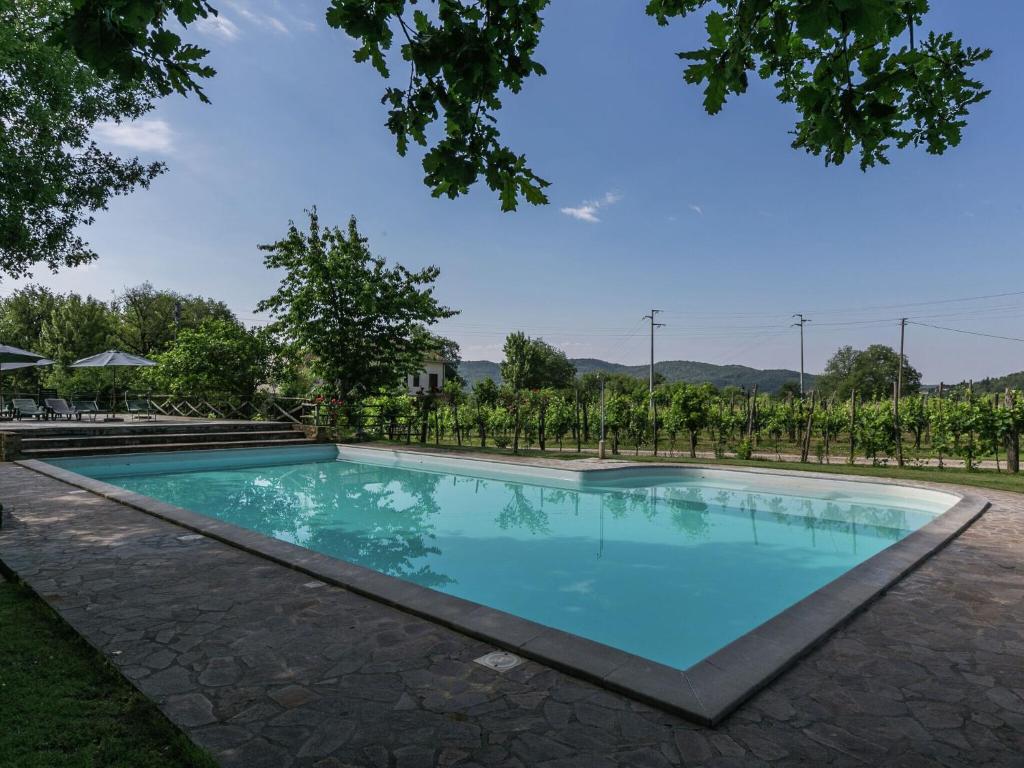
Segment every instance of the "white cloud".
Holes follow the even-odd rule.
[[[168,123],[158,119],[140,120],[129,123],[116,123],[108,121],[97,124],[94,130],[95,137],[102,142],[145,152],[169,152],[173,150],[174,134]]]
[[[238,14],[249,22],[257,26],[264,28],[268,28],[278,33],[287,35],[290,34],[289,28],[278,18],[269,14],[254,11],[249,8],[248,5],[240,0],[226,0],[227,4],[231,6]]]
[[[232,41],[238,38],[240,34],[239,27],[222,13],[217,16],[209,16],[206,18],[201,18],[196,21],[196,28],[203,34],[220,38],[227,41]]]
[[[704,215],[704,211],[702,207],[698,205],[694,204],[690,204],[688,208],[697,214],[697,215],[702,216]]]
[[[586,201],[580,205],[575,207],[564,207],[560,209],[562,213],[575,219],[592,223],[598,223],[602,220],[597,216],[598,211],[602,208],[616,203],[623,198],[620,194],[612,192],[606,192],[604,196],[598,200]]]
[[[271,16],[266,16],[266,22],[270,27],[283,34],[290,34],[288,29],[278,18]]]
[[[592,203],[586,203],[577,207],[564,207],[560,209],[562,213],[576,219],[593,223],[597,223],[601,221],[596,214],[598,206]]]

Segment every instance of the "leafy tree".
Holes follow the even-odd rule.
[[[41,285],[31,284],[15,291],[10,295],[0,300],[0,336],[4,343],[28,349],[38,346],[43,327],[50,318],[56,308],[64,301],[64,297]]]
[[[47,351],[40,348],[40,338],[43,328],[57,307],[64,301],[64,297],[43,286],[31,284],[15,291],[10,295],[0,300],[0,340],[7,344],[27,349],[45,355]],[[42,368],[28,367],[13,372],[13,380],[16,387],[34,391],[39,385]]]
[[[466,404],[467,399],[461,382],[454,379],[446,379],[443,389],[443,392],[452,416],[452,424],[455,431],[458,445],[462,446],[462,433],[463,425],[461,408]]]
[[[499,399],[499,389],[493,379],[487,377],[475,383],[472,388],[470,402],[474,414],[473,418],[476,425],[481,447],[486,447],[488,429],[491,419],[491,414]]]
[[[871,459],[876,466],[879,462],[879,453],[884,452],[891,455],[895,448],[895,429],[891,404],[885,401],[864,404],[858,411],[855,432],[856,443],[860,446],[866,458]]]
[[[674,19],[704,13],[708,41],[703,48],[677,54],[686,63],[685,81],[704,86],[704,109],[712,115],[720,111],[729,95],[745,93],[751,73],[773,80],[779,100],[794,105],[799,116],[792,144],[838,165],[859,149],[861,168],[887,162],[890,148],[922,145],[936,155],[959,143],[970,107],[988,95],[981,83],[967,75],[973,66],[989,57],[990,51],[967,46],[951,33],[918,33],[930,8],[929,0],[762,0],[648,0],[645,12],[663,26]],[[502,142],[496,118],[505,92],[518,93],[530,76],[547,73],[535,57],[549,0],[494,3],[481,0],[446,0],[427,12],[411,0],[331,0],[326,23],[359,41],[354,60],[369,63],[388,82],[382,99],[389,109],[386,127],[395,135],[398,153],[406,155],[411,141],[427,148],[422,161],[425,183],[436,196],[458,197],[481,178],[499,195],[503,210],[514,210],[521,198],[533,204],[547,203],[546,182],[529,168],[526,158]],[[202,62],[208,51],[184,42],[174,29],[174,22],[185,26],[217,12],[206,0],[67,0],[70,12],[57,20],[47,41],[121,84],[142,85],[158,94],[193,93],[206,100],[199,82],[215,72]],[[393,85],[391,66],[398,58],[410,69],[406,87]]]
[[[71,51],[102,75],[130,83],[142,82],[161,95],[194,93],[203,101],[208,101],[196,79],[213,77],[215,70],[201,63],[209,51],[183,41],[174,29],[175,24],[187,26],[199,19],[217,15],[217,11],[205,0],[67,0],[68,11],[50,23],[51,41]]]
[[[138,286],[128,289],[116,299],[115,303],[120,319],[115,335],[117,344],[132,353],[145,356],[159,353],[167,349],[180,331],[197,328],[208,319],[218,319],[235,323],[234,315],[224,302],[212,299],[156,289],[147,282]]]
[[[513,416],[514,422],[513,451],[517,454],[522,421],[523,400],[520,392],[536,378],[540,363],[539,347],[521,331],[507,335],[504,345],[504,357],[500,367],[501,374],[504,384],[506,406]]]
[[[686,65],[685,81],[704,86],[704,110],[718,114],[729,95],[745,93],[751,73],[774,81],[779,100],[794,105],[798,115],[792,144],[837,165],[859,149],[861,168],[887,162],[891,146],[922,145],[937,155],[960,142],[968,109],[988,94],[967,72],[991,52],[966,46],[950,33],[918,35],[929,7],[929,0],[905,0],[860,2],[833,0],[780,0],[751,3],[744,0],[649,0],[645,11],[661,25],[712,8],[706,16],[707,42],[702,49],[678,53]],[[387,126],[396,137],[398,153],[405,155],[411,140],[427,148],[423,161],[424,181],[437,197],[463,195],[480,177],[499,194],[503,210],[513,210],[521,197],[533,204],[546,203],[545,182],[528,167],[526,158],[502,143],[496,120],[502,91],[518,93],[529,76],[546,74],[536,57],[547,0],[500,3],[466,0],[439,3],[435,14],[404,0],[382,3],[365,0],[331,0],[327,23],[359,41],[354,60],[369,63],[388,81],[383,100],[389,107]],[[398,54],[410,71],[407,86],[391,85],[395,32],[400,32]],[[444,132],[435,140],[430,128],[439,120]]]
[[[0,168],[0,271],[16,278],[30,276],[35,265],[42,263],[52,271],[89,262],[97,257],[81,236],[81,226],[91,224],[95,212],[106,208],[110,198],[148,185],[164,168],[163,164],[122,158],[100,149],[90,136],[94,126],[101,122],[138,119],[151,109],[152,91],[134,79],[113,79],[84,63],[52,33],[72,21],[73,7],[85,5],[84,0],[18,0],[0,3]]]
[[[303,232],[291,221],[285,238],[262,246],[266,268],[285,270],[276,294],[258,303],[257,311],[270,313],[274,319],[268,328],[280,337],[296,356],[308,355],[313,369],[340,394],[366,393],[397,386],[408,373],[419,369],[424,358],[439,351],[442,341],[428,332],[428,326],[458,313],[440,304],[432,293],[440,269],[432,266],[413,272],[398,264],[391,267],[370,252],[366,238],[359,233],[355,217],[350,219],[346,230],[334,227],[321,228],[315,207],[309,214],[309,232]]]
[[[800,386],[799,382],[795,381],[785,381],[780,387],[776,395],[780,399],[784,400],[788,398],[794,398],[801,397]]]
[[[563,450],[563,440],[573,427],[575,415],[574,410],[574,405],[565,397],[556,394],[551,397],[546,416],[546,428],[558,443],[559,450]]]
[[[76,294],[70,294],[55,305],[40,328],[39,351],[54,360],[54,365],[43,372],[43,379],[46,386],[67,394],[84,393],[97,393],[109,384],[109,373],[98,369],[73,369],[69,367],[75,360],[95,354],[107,349],[116,324],[116,316],[109,305],[90,296],[83,298]]]
[[[891,347],[875,344],[862,351],[855,350],[848,346],[841,347],[826,364],[824,373],[818,380],[816,386],[820,394],[847,400],[854,389],[862,399],[891,398],[900,364],[899,356]],[[920,373],[905,360],[903,372],[903,395],[916,393],[920,388]]]
[[[156,356],[157,367],[153,371],[153,383],[170,394],[179,395],[227,396],[245,399],[251,398],[259,385],[268,382],[274,348],[266,332],[248,330],[239,323],[221,318],[209,318],[197,327],[182,330],[169,348]]]
[[[693,385],[682,383],[673,385],[668,417],[676,426],[677,430],[686,430],[689,434],[689,452],[691,457],[695,458],[699,431],[706,428],[709,422],[711,399],[715,390],[709,385]]]
[[[504,349],[505,355],[500,367],[502,379],[515,389],[539,389],[548,387],[558,389],[571,387],[575,374],[575,367],[563,352],[539,338],[531,338],[519,331],[507,336]]]

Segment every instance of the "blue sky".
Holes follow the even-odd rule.
[[[145,280],[165,288],[223,298],[249,323],[256,303],[276,287],[255,245],[277,238],[314,203],[326,222],[341,224],[354,213],[375,252],[409,266],[440,265],[439,296],[463,313],[441,329],[461,343],[465,359],[499,359],[504,333],[519,328],[559,345],[572,357],[591,356],[629,363],[646,362],[649,347],[640,319],[652,306],[663,310],[657,357],[787,368],[799,365],[798,332],[788,326],[792,312],[807,313],[807,368],[816,372],[840,344],[897,343],[899,315],[953,328],[1024,338],[1024,295],[937,304],[927,302],[1024,291],[1024,172],[1020,135],[1024,89],[1013,57],[1024,6],[1015,0],[934,0],[929,27],[955,30],[971,44],[992,47],[996,53],[977,72],[994,93],[974,111],[962,146],[940,158],[915,150],[894,153],[892,166],[861,173],[855,162],[837,169],[789,147],[793,110],[776,102],[769,84],[759,82],[714,118],[702,112],[700,90],[684,84],[675,51],[699,46],[703,29],[695,18],[660,29],[634,0],[559,0],[549,9],[539,57],[550,72],[507,100],[501,118],[504,136],[551,183],[551,205],[502,215],[494,194],[481,186],[458,201],[434,200],[423,185],[419,157],[398,158],[379,99],[384,86],[374,71],[351,60],[352,41],[323,23],[323,2],[220,0],[221,18],[192,33],[208,47],[219,75],[206,86],[213,105],[179,97],[166,98],[142,125],[103,130],[100,137],[108,146],[167,161],[170,169],[150,190],[117,200],[86,234],[102,257],[96,264],[54,276],[40,271],[37,282],[102,297]],[[972,379],[1024,369],[1024,344],[909,326],[907,354],[928,381]]]

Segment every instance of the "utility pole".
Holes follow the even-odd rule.
[[[800,327],[800,372],[799,385],[801,398],[805,395],[804,382],[804,325],[812,321],[799,312],[791,316],[799,320],[791,325]]]
[[[182,304],[180,300],[176,300],[173,309],[173,320],[175,328],[175,340],[176,340],[180,331],[181,325]]]
[[[654,384],[654,365],[655,361],[654,354],[654,344],[655,328],[660,327],[664,327],[665,323],[658,323],[654,321],[657,313],[662,311],[658,309],[651,309],[649,315],[643,316],[643,319],[648,319],[650,322],[650,356],[649,379],[649,392],[652,408],[653,406]]]
[[[654,342],[655,328],[664,326],[664,324],[655,322],[656,314],[662,311],[652,308],[649,315],[645,315],[644,318],[650,320],[650,356],[649,379],[649,407],[651,420],[654,454],[657,455],[658,447],[658,434],[657,411],[654,398],[654,367],[655,363]]]
[[[606,455],[605,432],[605,424],[606,420],[605,409],[605,381],[603,373],[600,376],[600,433],[598,447],[598,459],[604,459]]]
[[[897,462],[899,467],[903,467],[904,465],[902,446],[902,433],[899,408],[902,391],[904,360],[904,351],[905,329],[907,322],[907,318],[903,316],[900,320],[899,362],[897,374],[896,387],[894,398],[894,423],[896,435]]]

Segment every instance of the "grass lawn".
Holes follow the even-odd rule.
[[[646,455],[635,456],[629,451],[624,451],[618,455],[607,454],[610,460],[649,463],[663,462],[767,468],[901,479],[953,484],[1024,493],[1024,472],[1016,475],[989,469],[966,470],[957,468],[920,467],[908,466],[901,469],[894,466],[851,465],[834,459],[832,464],[820,464],[815,461],[804,463],[785,461],[724,459],[652,456]],[[409,447],[403,442],[376,444],[400,449],[408,447],[440,452],[465,453],[483,453],[512,456],[512,449],[468,447],[412,443]],[[573,449],[561,451],[524,450],[519,455],[525,458],[541,458],[570,460],[582,457],[594,458],[593,454],[577,454]]]
[[[170,724],[150,701],[137,692],[94,650],[75,634],[59,617],[22,586],[0,579],[0,767],[14,768],[213,768],[216,764]]]

